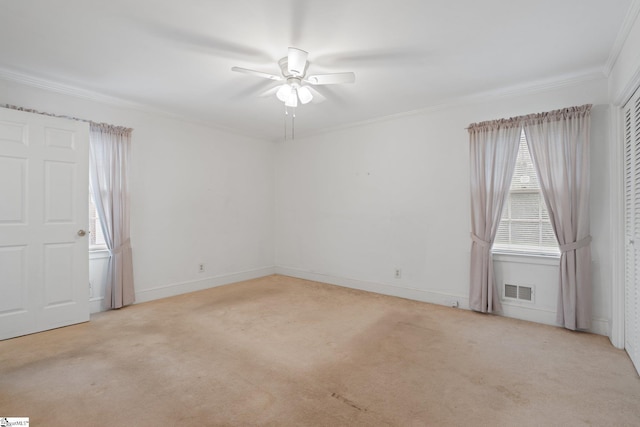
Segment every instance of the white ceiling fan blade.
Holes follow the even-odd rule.
[[[257,96],[261,97],[269,97],[275,95],[277,92],[281,87],[281,85],[277,85],[279,86],[272,87],[262,92]]]
[[[305,70],[307,62],[308,53],[303,50],[291,47],[289,47],[288,52],[288,56],[287,65],[289,73],[295,76],[300,76],[304,75]]]
[[[304,80],[314,85],[325,85],[332,84],[351,83],[355,83],[355,74],[352,72],[346,72],[342,73],[321,74],[309,76]]]
[[[282,77],[280,76],[275,75],[258,71],[239,67],[232,67],[231,70],[237,72],[243,73],[273,80],[278,80],[276,81],[282,80]]]

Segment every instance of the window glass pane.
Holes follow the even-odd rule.
[[[539,184],[537,175],[530,153],[528,149],[524,132],[522,132],[520,141],[519,150],[511,186],[511,190],[528,189],[539,189]]]
[[[97,249],[102,249],[106,248],[106,244],[102,230],[97,213],[92,194],[90,191],[89,200],[89,232],[90,230],[89,239],[89,248],[94,250]]]
[[[510,193],[512,209],[512,218],[523,219],[531,219],[538,220],[540,215],[541,194],[538,192],[534,193],[528,192],[525,193],[515,192]]]
[[[544,221],[549,222],[550,220],[549,213],[543,198],[542,195],[543,194],[540,194],[541,200],[541,219]]]
[[[510,202],[511,204],[510,196],[509,196],[503,208],[501,219],[506,219],[510,218]]]
[[[531,246],[539,246],[540,227],[540,223],[536,222],[517,222],[513,221],[511,225],[511,243],[516,245]]]
[[[557,242],[550,223],[548,211],[540,190],[538,177],[527,145],[524,132],[522,132],[516,164],[510,188],[510,192],[503,211],[495,240],[494,249],[501,250],[511,250],[534,253],[559,253]]]
[[[557,240],[554,233],[550,222],[542,222],[542,240],[541,245],[546,247],[550,247],[557,248],[558,246]]]
[[[497,243],[496,244],[500,243],[504,244],[508,244],[509,242],[509,223],[510,222],[502,220],[500,224],[497,233],[496,238],[493,240]]]

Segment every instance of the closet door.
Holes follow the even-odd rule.
[[[624,145],[625,217],[625,342],[625,348],[639,373],[640,371],[640,91],[639,89],[623,108],[624,128]]]

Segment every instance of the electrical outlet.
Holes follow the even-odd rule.
[[[200,263],[199,266],[199,272],[201,273],[205,271],[205,268],[204,263]]]
[[[400,279],[402,275],[401,269],[400,268],[396,268],[395,271],[395,277],[396,279]]]

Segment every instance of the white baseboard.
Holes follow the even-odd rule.
[[[598,318],[592,318],[592,326],[590,331],[593,333],[610,337],[611,330],[610,321],[606,319]]]
[[[262,277],[275,274],[275,267],[264,267],[264,268],[229,274],[204,278],[197,280],[171,284],[160,287],[135,292],[135,303],[141,303],[183,294],[238,282]]]
[[[556,312],[551,310],[522,305],[508,304],[502,303],[503,311],[502,316],[555,326],[559,326],[556,322]],[[592,325],[590,331],[592,333],[607,336],[609,336],[609,320],[598,318],[592,318]]]
[[[556,319],[556,313],[555,311],[532,306],[520,305],[506,303],[502,300],[502,315],[506,317],[514,318],[548,325],[557,326]]]
[[[190,281],[171,284],[156,288],[136,292],[136,303],[140,303],[243,281],[277,274],[371,292],[446,306],[451,306],[454,301],[458,301],[458,307],[469,310],[468,296],[437,292],[346,278],[281,266],[275,266]],[[554,311],[532,307],[504,304],[502,316],[556,326],[556,315]],[[607,319],[593,318],[591,332],[599,335],[610,336],[610,325]],[[104,310],[103,305],[103,297],[90,298],[90,313],[96,313]]]
[[[452,301],[458,301],[459,308],[469,310],[468,297],[453,294],[429,291],[411,288],[394,286],[378,283],[338,277],[329,275],[301,270],[293,268],[276,266],[274,271],[277,274],[326,283],[334,285],[404,298],[441,305],[450,306]],[[503,316],[538,323],[557,326],[555,311],[532,307],[509,305],[503,303]],[[610,328],[608,319],[593,318],[590,332],[608,337]]]
[[[90,314],[98,313],[99,312],[104,311],[106,310],[103,305],[104,297],[94,297],[89,299]]]
[[[468,297],[459,295],[422,290],[413,288],[393,286],[385,284],[358,280],[338,277],[324,274],[305,271],[287,267],[275,267],[276,274],[278,274],[308,280],[321,282],[339,286],[393,296],[446,306],[451,306],[453,301],[458,301],[458,308],[468,309]]]

